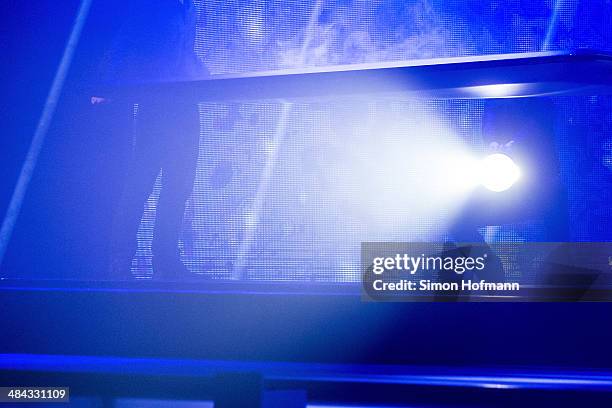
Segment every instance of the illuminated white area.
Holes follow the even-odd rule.
[[[508,97],[515,96],[520,94],[527,88],[527,84],[494,84],[492,85],[486,85],[470,87],[469,90],[474,96],[483,97],[493,98],[498,97]]]
[[[511,384],[493,383],[483,383],[482,386],[482,388],[494,389],[512,389],[517,388],[516,386]]]
[[[475,165],[478,161],[463,138],[456,133],[444,118],[440,118],[427,104],[419,101],[413,101],[410,106],[402,105],[400,112],[380,110],[371,115],[357,114],[350,122],[363,123],[363,127],[352,133],[335,133],[332,140],[340,140],[335,145],[331,143],[318,154],[318,163],[330,181],[325,196],[332,202],[340,204],[342,217],[350,217],[363,228],[363,236],[370,240],[385,239],[434,239],[461,210],[471,191],[477,186]],[[337,212],[340,206],[329,208]],[[427,227],[422,220],[428,220]]]
[[[501,192],[510,188],[521,177],[520,169],[509,156],[500,153],[496,153],[487,156],[479,163],[479,170],[480,184],[481,184],[488,189],[495,192]]]
[[[479,183],[479,161],[474,157],[462,152],[454,152],[454,157],[449,156],[444,158],[445,164],[442,168],[444,169],[443,180],[443,188],[450,194],[459,194],[468,192],[474,189]]]
[[[514,185],[521,175],[520,169],[509,156],[501,153],[491,154],[481,159],[475,157],[460,151],[455,150],[448,154],[443,154],[437,159],[444,162],[436,176],[438,188],[444,190],[448,196],[458,196],[472,190],[479,185],[481,185],[490,190],[496,192],[501,192],[507,190]]]

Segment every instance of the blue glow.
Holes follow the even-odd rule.
[[[542,48],[543,51],[547,51],[551,48],[553,39],[557,32],[557,29],[560,11],[563,6],[564,0],[555,0],[553,8],[546,33],[546,36],[543,43]]]
[[[457,168],[487,151],[482,128],[486,105],[477,97],[502,97],[530,87],[529,83],[508,83],[500,85],[467,87],[466,95],[474,100],[426,100],[396,96],[369,100],[313,101],[254,101],[247,103],[204,103],[200,104],[201,133],[198,167],[193,193],[187,205],[180,244],[183,260],[192,272],[217,280],[324,282],[357,282],[359,278],[359,243],[365,241],[447,240],[447,226],[455,220],[474,186]],[[563,0],[545,2],[453,0],[300,1],[194,0],[196,12],[195,52],[214,75],[225,76],[284,74],[308,71],[344,71],[406,64],[428,64],[446,58],[495,60],[499,54],[512,53],[515,59],[546,49],[552,56],[574,48],[612,49],[609,5]],[[564,187],[568,191],[570,240],[603,241],[612,239],[609,203],[611,156],[610,97],[582,97],[573,99],[555,98],[557,132],[553,137]],[[132,265],[132,273],[141,280],[151,277],[151,245],[160,180],[148,200],[138,235],[139,246]],[[543,219],[483,226],[487,241],[521,242],[542,240],[546,233]],[[0,234],[0,258],[6,247],[42,138],[36,137]],[[95,182],[106,183],[104,174]]]
[[[78,12],[59,65],[56,72],[48,95],[20,173],[5,216],[0,229],[0,265],[1,265],[15,225],[20,212],[27,189],[35,169],[48,130],[54,115],[63,86],[90,9],[92,0],[82,0]]]
[[[201,104],[202,128],[200,158],[194,193],[188,205],[182,247],[184,261],[192,271],[221,280],[317,281],[358,282],[359,242],[367,240],[393,241],[446,239],[445,227],[453,220],[473,185],[466,185],[458,172],[449,172],[444,160],[462,162],[482,153],[481,119],[485,105],[477,100],[427,101],[398,98],[368,101],[255,103]],[[422,0],[410,2],[383,0],[375,2],[235,2],[230,6],[220,1],[195,1],[202,18],[196,37],[196,51],[214,75],[290,73],[312,70],[340,70],[397,65],[399,61],[411,61],[416,65],[443,57],[488,58],[501,53],[517,53],[517,58],[545,48],[552,54],[600,36],[569,28],[588,24],[574,15],[592,11],[573,4],[527,6],[523,4],[506,2],[474,7],[475,2]],[[150,269],[150,249],[157,188],[148,203],[139,236],[140,244],[133,271],[137,276],[148,276]],[[538,240],[545,232],[537,220],[533,224],[497,226],[492,239]],[[501,97],[529,84],[510,84],[469,89],[475,96]],[[558,117],[586,121],[586,112],[559,113]],[[563,166],[574,166],[580,162],[564,160],[571,151],[561,150]],[[574,109],[582,103],[559,101],[560,109]],[[559,144],[564,147],[571,136],[559,133]],[[230,174],[222,183],[217,183],[218,174]],[[565,170],[570,177],[577,173]]]
[[[237,371],[260,372],[266,380],[292,380],[316,382],[374,383],[383,384],[430,385],[439,386],[489,388],[541,389],[612,390],[612,374],[599,372],[595,373],[588,372],[523,370],[426,367],[322,364],[312,363],[296,363],[169,359],[77,356],[12,354],[0,354],[0,368],[31,371],[44,371],[98,373],[146,374],[150,375],[195,376],[206,377],[218,372]]]

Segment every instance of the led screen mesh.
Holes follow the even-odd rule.
[[[481,131],[484,102],[473,100],[442,101],[407,99],[343,100],[334,101],[200,105],[201,127],[200,153],[194,191],[187,205],[180,246],[184,263],[193,271],[218,279],[287,280],[337,282],[358,281],[359,243],[365,241],[447,240],[447,226],[461,211],[461,197],[441,196],[431,188],[437,168],[423,159],[437,152],[452,152],[459,149],[484,150]],[[195,49],[212,74],[238,73],[299,67],[579,48],[612,49],[612,5],[603,1],[433,0],[404,1],[195,1],[198,15]],[[555,143],[568,196],[571,240],[609,240],[611,223],[612,101],[609,97],[555,98],[557,110]],[[487,226],[480,231],[488,241],[524,242],[544,239],[542,224],[538,219],[510,224]],[[147,204],[139,233],[139,250],[134,261],[134,272],[142,276],[151,274],[150,249],[159,182]]]

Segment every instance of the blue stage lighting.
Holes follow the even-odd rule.
[[[516,181],[520,178],[521,174],[520,168],[516,164],[507,154],[498,153],[487,155],[481,162],[479,170],[480,184],[481,184],[488,189],[495,192],[501,192],[507,190],[514,185]]]

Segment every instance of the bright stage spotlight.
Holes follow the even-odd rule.
[[[501,192],[509,189],[519,179],[521,174],[520,169],[510,157],[501,153],[495,153],[487,156],[481,161],[479,170],[480,184],[481,184],[488,189],[495,192]]]

